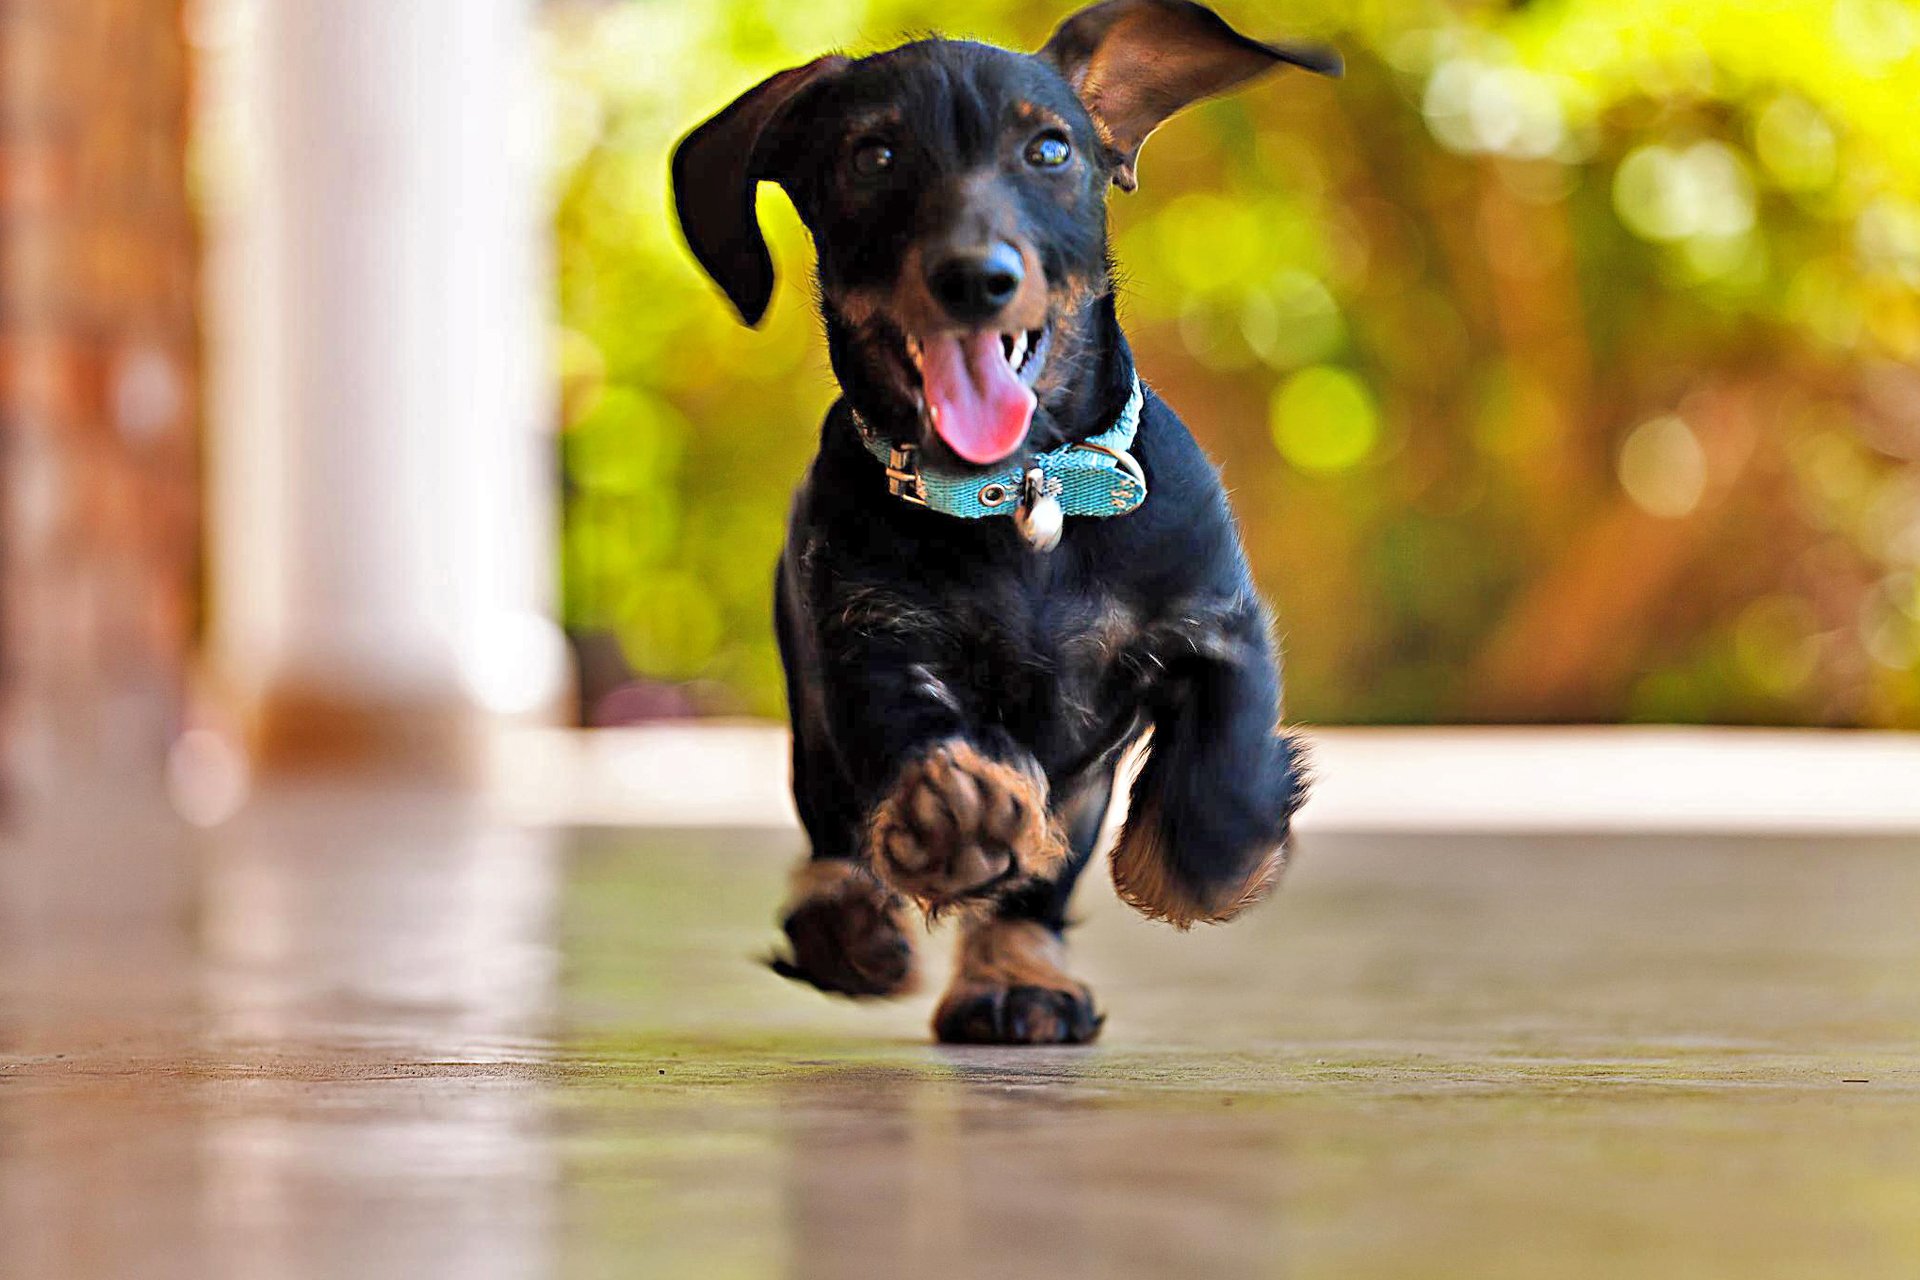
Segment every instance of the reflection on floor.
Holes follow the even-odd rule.
[[[12,839],[0,864],[0,1275],[218,1278],[550,1275],[1527,1277],[1910,1277],[1920,1273],[1920,853],[1912,840],[1313,837],[1278,900],[1233,927],[1182,936],[1131,918],[1090,875],[1076,957],[1112,1015],[1093,1050],[953,1051],[924,1043],[930,994],[896,1007],[850,1006],[789,987],[758,966],[793,838],[782,834],[550,833],[499,828],[445,800],[359,795],[282,797],[212,835],[125,820],[112,837]]]

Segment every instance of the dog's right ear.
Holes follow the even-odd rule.
[[[841,70],[851,61],[844,56],[830,55],[777,74],[757,85],[684,138],[672,155],[671,176],[676,212],[686,242],[700,264],[722,289],[747,325],[757,325],[767,310],[774,282],[773,264],[757,219],[755,200],[759,182],[771,177],[769,142],[797,94],[826,76]]]

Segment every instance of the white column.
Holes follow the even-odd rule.
[[[492,718],[551,712],[565,691],[565,650],[553,621],[556,505],[545,354],[548,264],[528,0],[228,0],[238,71],[229,75],[231,163],[246,176],[215,220],[210,260],[214,378],[214,648],[221,673],[263,716],[270,751],[345,730],[355,739],[466,736]]]

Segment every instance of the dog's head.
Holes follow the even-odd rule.
[[[1187,0],[1105,0],[1069,18],[1035,56],[962,41],[928,39],[859,60],[831,55],[771,77],[692,132],[675,151],[672,173],[677,212],[690,248],[749,324],[759,323],[771,296],[774,270],[754,213],[757,183],[774,180],[787,191],[814,238],[834,368],[851,402],[895,439],[916,441],[942,459],[987,466],[1042,438],[1034,416],[1064,394],[1085,351],[1091,305],[1110,292],[1104,204],[1109,186],[1133,189],[1140,145],[1161,122],[1185,106],[1285,64],[1336,74],[1340,61],[1330,51],[1264,44],[1240,35],[1211,11]]]

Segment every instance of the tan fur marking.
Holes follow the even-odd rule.
[[[917,339],[938,332],[949,324],[941,307],[928,289],[921,246],[917,242],[910,245],[902,258],[894,289],[886,299],[881,310],[904,334]]]
[[[1022,986],[1064,993],[1090,1010],[1093,996],[1088,988],[1064,971],[1065,949],[1059,938],[1042,925],[1029,921],[983,918],[969,922],[960,936],[952,980],[935,1010],[933,1024],[938,1030],[957,1017],[967,1005]],[[1024,1039],[1033,1043],[1056,1043],[1069,1038],[1057,1015],[1037,1005],[1030,1011]]]
[[[864,870],[853,863],[842,860],[803,858],[795,867],[789,878],[789,895],[780,913],[783,917],[791,914],[798,905],[810,899],[832,897],[869,886],[879,888]]]
[[[1128,816],[1109,861],[1112,880],[1119,898],[1148,918],[1163,921],[1183,931],[1198,923],[1222,923],[1232,919],[1270,894],[1285,866],[1291,845],[1287,839],[1268,851],[1240,883],[1211,899],[1202,900],[1174,880],[1167,868],[1157,810],[1144,809]]]
[[[1043,264],[1036,249],[1023,239],[1015,238],[1014,242],[1019,250],[1023,262],[1024,276],[1017,293],[992,326],[1003,332],[1012,332],[1043,329],[1048,323],[1052,307],[1052,299]]]
[[[956,953],[955,982],[1008,987],[1023,985],[1073,992],[1084,991],[1084,986],[1064,972],[1065,948],[1061,940],[1045,927],[1032,921],[985,919],[968,923],[961,935]]]
[[[850,325],[859,328],[869,326],[882,312],[886,298],[867,290],[844,290],[833,297],[833,309]]]
[[[805,906],[826,902],[851,908],[842,917],[850,921],[866,921],[871,931],[889,931],[909,941],[909,967],[905,978],[886,992],[888,996],[908,995],[919,989],[920,975],[911,955],[912,924],[905,911],[905,904],[864,866],[842,859],[817,859],[804,857],[790,874],[788,896],[779,913],[781,921],[789,920]]]
[[[876,872],[885,883],[931,910],[1012,872],[1013,879],[1045,874],[1068,854],[1065,838],[1048,816],[1046,786],[1037,768],[1023,769],[989,759],[958,738],[946,740],[903,768],[890,794],[876,808],[869,824],[868,845]]]

